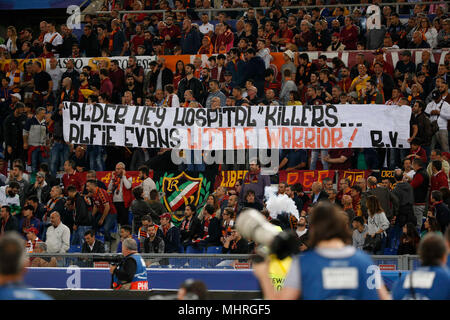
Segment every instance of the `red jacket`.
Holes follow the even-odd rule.
[[[442,187],[449,188],[448,179],[448,178],[445,172],[441,170],[437,174],[432,176],[431,179],[431,191],[438,190]]]
[[[82,192],[83,190],[83,180],[80,174],[79,174],[75,169],[73,174],[69,174],[65,173],[62,178],[62,180],[64,188],[64,194],[67,195],[67,190],[68,186],[73,185],[75,186],[78,192]]]

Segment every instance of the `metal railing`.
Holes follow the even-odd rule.
[[[368,7],[374,5],[371,3],[367,3],[365,4],[345,4],[323,5],[292,6],[284,7],[286,9],[297,9],[330,8],[335,8],[339,7],[350,8],[355,8]],[[441,4],[444,2],[440,1],[431,1],[429,2],[400,3],[381,3],[377,5],[381,7],[386,6],[395,7],[398,14],[399,12],[399,8],[405,6],[412,7],[418,4],[420,5]],[[215,12],[242,11],[248,9],[242,7],[240,8],[193,8],[197,12],[208,12],[209,18],[211,21],[212,17],[212,13]],[[167,12],[169,12],[168,10],[138,10],[134,11],[120,10],[118,14],[142,13],[151,14],[158,14],[162,13],[164,19]],[[268,10],[273,7],[253,7],[253,9],[258,10]],[[187,9],[179,10],[180,9],[170,10],[170,12],[177,12],[186,13]],[[112,11],[97,11],[97,14],[110,14]]]
[[[216,269],[247,269],[251,267],[251,260],[254,255],[244,254],[174,254],[148,254],[142,253],[141,255],[145,261],[148,268],[183,268],[190,269],[194,268],[199,269],[211,268]],[[47,258],[47,260],[55,258],[56,266],[61,267],[77,266],[80,267],[108,267],[108,263],[115,261],[119,261],[123,256],[120,254],[93,254],[79,253],[61,254],[39,253],[32,253],[28,255],[31,261],[37,258]],[[383,270],[414,270],[420,265],[419,260],[417,255],[372,255],[373,262]]]

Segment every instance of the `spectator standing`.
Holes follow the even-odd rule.
[[[184,218],[180,226],[180,231],[181,243],[185,250],[188,245],[192,244],[192,241],[198,238],[202,232],[201,228],[201,224],[200,220],[196,216],[196,209],[194,205],[190,204],[185,206],[184,214]]]
[[[366,203],[368,214],[367,224],[368,228],[368,237],[376,238],[377,235],[379,235],[380,239],[373,249],[374,250],[373,254],[383,254],[386,243],[386,238],[387,236],[386,231],[389,227],[390,224],[380,203],[380,202],[376,196],[370,195],[367,199]]]
[[[23,130],[26,120],[26,116],[23,115],[24,107],[23,103],[17,103],[14,109],[13,113],[6,117],[5,121],[3,123],[3,135],[6,147],[5,154],[7,160],[24,159],[23,148]]]
[[[416,224],[416,220],[413,207],[414,201],[414,192],[412,186],[406,181],[405,181],[402,173],[400,169],[397,169],[394,175],[395,182],[395,186],[392,192],[398,199],[398,213],[393,218],[395,225],[394,229],[397,229],[398,233],[402,227],[403,228],[405,224],[410,223]]]
[[[72,245],[82,245],[84,241],[84,236],[87,231],[91,229],[92,225],[92,218],[90,213],[88,210],[87,205],[83,196],[78,191],[75,186],[71,185],[67,188],[68,200],[70,204],[69,208],[69,214],[73,215],[73,232]]]
[[[366,223],[365,225],[364,218],[362,217],[356,217],[352,219],[352,224],[353,230],[352,239],[353,247],[363,251],[365,239],[368,233],[368,227]]]
[[[201,226],[201,231],[200,237],[193,241],[203,248],[207,248],[211,246],[221,246],[220,237],[221,236],[220,225],[219,219],[215,216],[215,207],[210,204],[207,204],[203,213],[204,214]]]
[[[216,97],[220,98],[220,105],[221,107],[226,105],[226,97],[223,93],[219,88],[219,82],[216,80],[213,80],[209,81],[209,92],[210,92],[206,100],[206,108],[211,108],[212,99]]]
[[[386,188],[377,184],[377,180],[374,176],[370,176],[367,180],[367,184],[369,189],[367,193],[369,195],[375,195],[378,200],[387,218],[390,219],[397,215],[399,205],[398,202],[398,198],[391,192]]]
[[[198,51],[201,45],[200,33],[196,27],[192,26],[192,21],[186,17],[183,22],[183,27],[182,29],[180,45],[181,45],[182,54],[196,54]]]
[[[119,225],[128,225],[128,209],[131,203],[132,199],[131,189],[132,187],[132,181],[131,177],[126,177],[125,164],[121,162],[117,163],[114,173],[112,171],[111,179],[108,187],[108,191],[112,196],[113,202],[115,207],[117,211],[117,217]]]
[[[256,52],[254,48],[249,48],[244,54],[246,62],[244,69],[244,74],[242,78],[241,77],[242,81],[241,85],[244,85],[247,80],[251,79],[254,81],[254,85],[257,89],[258,97],[262,97],[264,93],[265,66],[264,60],[260,57],[256,56]]]
[[[185,102],[185,98],[184,94],[186,90],[191,90],[196,101],[200,102],[202,104],[203,100],[205,96],[205,89],[201,81],[194,77],[195,67],[193,64],[186,64],[185,69],[186,77],[181,80],[178,85],[178,90],[177,94],[181,102]]]
[[[402,230],[403,232],[400,238],[400,241],[399,246],[397,252],[398,255],[402,255],[407,254],[413,255],[417,254],[417,250],[419,245],[420,239],[416,226],[412,223],[408,223],[403,226]]]
[[[19,192],[20,204],[22,207],[25,201],[25,195],[27,194],[29,187],[29,182],[24,179],[23,173],[24,169],[22,165],[20,164],[15,164],[10,172],[8,179],[6,179],[5,184],[8,184],[13,181],[19,184],[20,187]]]
[[[255,201],[261,204],[263,204],[264,195],[264,191],[266,186],[270,186],[270,180],[269,176],[261,174],[261,168],[259,162],[255,159],[250,160],[250,169],[245,175],[244,179],[244,183],[240,192],[239,197],[239,202],[243,203],[245,199],[243,198],[248,190],[253,190],[255,194]]]
[[[413,208],[416,219],[416,226],[420,229],[422,225],[426,202],[427,202],[427,195],[429,184],[429,177],[424,167],[422,159],[414,159],[412,165],[415,172],[416,172],[413,179],[410,183],[413,188],[414,192],[414,204]]]
[[[358,38],[358,31],[357,27],[353,24],[353,20],[351,16],[349,14],[347,17],[346,15],[344,22],[344,26],[340,32],[340,39],[343,44],[344,44],[346,49],[349,50],[356,50],[357,48],[356,46]]]
[[[144,194],[142,186],[139,186],[133,189],[133,193],[135,200],[132,201],[130,208],[131,212],[133,215],[133,229],[135,233],[137,233],[142,224],[142,218],[146,215],[153,211],[152,210],[149,205],[147,201],[143,198]]]
[[[75,186],[76,190],[80,193],[83,189],[83,183],[81,175],[77,172],[75,162],[72,160],[66,160],[64,163],[64,172],[65,172],[62,178],[62,182],[64,187],[64,193],[67,194],[67,190],[70,185],[71,185]]]
[[[430,192],[437,191],[444,187],[445,188],[449,188],[448,177],[446,173],[442,170],[442,165],[441,161],[437,160],[433,160],[435,161],[432,161],[432,175],[430,176],[431,180],[430,188]]]
[[[98,187],[97,181],[93,180],[88,180],[86,184],[86,190],[88,191],[88,195],[91,199],[93,207],[92,211],[93,223],[93,227],[94,231],[98,230],[102,225],[104,228],[105,241],[110,242],[112,238],[111,233],[114,226],[117,222],[117,212],[109,194],[103,189]]]
[[[436,219],[440,227],[443,234],[445,233],[445,231],[450,223],[450,210],[447,205],[443,202],[443,197],[441,192],[437,190],[435,190],[431,192],[431,203],[434,209],[434,216]]]
[[[47,246],[47,253],[66,253],[70,247],[70,229],[65,225],[61,221],[61,217],[59,213],[55,211],[51,213],[50,217],[50,221],[51,225],[47,228],[46,235],[46,240],[45,242]]]
[[[45,119],[46,109],[42,107],[36,109],[36,113],[33,117],[28,119],[24,126],[23,133],[23,137],[24,145],[23,147],[26,151],[28,156],[28,164],[32,164],[31,165],[33,172],[37,172],[38,167],[41,163],[46,162],[44,159],[48,158],[47,145],[47,130],[46,123]]]
[[[139,178],[141,179],[142,183],[141,185],[143,189],[143,196],[144,200],[149,201],[150,199],[150,193],[152,190],[156,190],[156,185],[152,178],[150,178],[149,173],[149,168],[144,165],[139,167]]]
[[[121,29],[120,25],[120,21],[117,19],[113,19],[111,22],[111,28],[112,30],[109,37],[109,51],[111,52],[111,56],[125,56],[127,51],[128,51],[129,43],[126,38],[124,33]]]

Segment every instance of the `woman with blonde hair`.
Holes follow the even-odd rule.
[[[427,16],[423,15],[424,16],[419,16],[418,19],[417,27],[413,29],[411,35],[413,35],[415,31],[417,31],[421,32],[423,40],[427,42],[430,46],[431,48],[435,48],[437,44],[437,38],[438,32],[433,26]]]
[[[15,27],[13,26],[9,26],[7,29],[7,35],[8,39],[6,43],[7,50],[11,55],[12,58],[15,58],[16,55],[18,50],[17,43],[17,32]]]

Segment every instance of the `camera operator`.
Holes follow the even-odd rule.
[[[124,257],[117,265],[111,265],[110,272],[113,276],[112,283],[113,281],[112,288],[116,290],[148,290],[147,272],[145,263],[143,259],[137,251],[137,244],[135,240],[131,238],[128,238],[122,241],[122,253]]]
[[[292,300],[301,298],[306,300],[343,299],[373,300],[380,299],[391,299],[384,286],[379,271],[371,272],[369,267],[374,264],[369,256],[351,246],[351,233],[349,227],[348,219],[343,211],[334,205],[324,202],[313,208],[309,232],[310,250],[304,252],[301,257],[297,256],[293,258],[292,264],[287,274],[283,288],[278,293],[274,288],[268,274],[268,261],[254,264],[254,272],[260,283],[265,299],[275,299]]]

